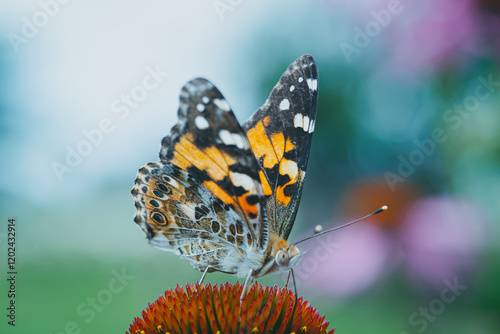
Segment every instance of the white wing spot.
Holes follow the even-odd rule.
[[[315,124],[316,126],[316,121],[311,121],[311,124],[309,124],[309,133],[313,133],[314,129]]]
[[[303,77],[299,77],[298,81],[300,84],[303,80]]]
[[[179,186],[178,182],[174,179],[170,178],[170,181],[167,183],[175,188],[179,188]]]
[[[219,131],[219,136],[224,144],[229,145],[235,145],[234,139],[229,131],[225,129],[223,129]]]
[[[307,131],[309,130],[309,126],[310,120],[308,116],[304,116],[303,119],[303,127],[304,131],[308,132]]]
[[[314,131],[315,125],[315,121],[311,121],[310,123],[308,132],[311,133]]]
[[[246,148],[246,146],[247,146],[243,137],[239,134],[232,134],[232,137],[234,142],[237,147],[241,149]]]
[[[202,102],[206,104],[207,104],[211,101],[210,100],[207,96],[203,96],[202,98]]]
[[[299,113],[295,115],[294,120],[294,127],[296,128],[301,127],[302,129],[303,125],[303,118],[302,114]]]
[[[317,79],[315,79],[309,78],[308,80],[307,78],[307,83],[310,89],[313,90],[317,90]]]
[[[295,87],[294,85],[291,85],[289,91],[292,92],[294,92],[292,91],[296,88]]]
[[[302,116],[304,115],[297,113],[294,117],[294,127],[296,128],[300,127],[301,128],[306,132],[312,133],[314,130],[315,123],[313,119],[312,121],[308,116]]]
[[[235,186],[240,186],[244,188],[245,190],[250,191],[254,189],[255,189],[255,184],[253,179],[249,176],[245,174],[230,171],[230,176],[231,180]]]
[[[230,107],[226,100],[222,99],[214,99],[214,102],[216,106],[222,110],[227,112],[230,111]]]
[[[239,134],[236,134],[232,133],[225,129],[223,129],[219,131],[219,136],[224,144],[229,145],[234,145],[241,149],[246,148],[247,148],[247,144],[244,138],[244,137]]]
[[[280,110],[289,110],[290,108],[290,104],[289,100],[285,98],[285,99],[282,100],[279,106]]]
[[[207,120],[202,116],[197,115],[195,119],[195,124],[198,129],[203,130],[209,128],[209,124]]]
[[[292,180],[296,179],[299,172],[297,163],[295,161],[283,159],[280,163],[279,168],[279,173],[282,175],[288,174]]]
[[[197,104],[196,106],[197,110],[201,112],[205,111],[205,106],[202,104]]]

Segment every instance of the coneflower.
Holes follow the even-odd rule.
[[[297,299],[293,292],[285,288],[263,286],[258,283],[251,284],[240,305],[240,296],[242,292],[242,286],[238,283],[234,285],[227,283],[220,286],[207,284],[201,286],[197,283],[168,290],[144,311],[141,318],[135,318],[129,329],[128,334],[207,333],[334,333],[334,329],[327,331],[329,323],[324,316],[320,316],[316,309],[301,297]]]

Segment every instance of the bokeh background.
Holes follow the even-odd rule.
[[[125,1],[1,0],[0,5],[0,78],[1,218],[1,333],[124,333],[135,316],[166,289],[198,280],[201,274],[174,255],[151,248],[133,221],[134,207],[130,192],[138,167],[156,160],[161,139],[175,123],[179,91],[186,81],[201,76],[210,79],[222,91],[242,123],[262,104],[288,64],[304,53],[314,55],[319,69],[319,102],[315,136],[300,210],[290,240],[297,240],[313,233],[315,224],[332,227],[364,215],[385,204],[391,209],[362,223],[303,244],[300,248],[310,252],[297,269],[297,289],[342,333],[498,333],[500,329],[500,43],[500,7],[496,1],[465,0],[249,1],[240,0],[188,1]],[[7,219],[17,219],[17,315],[15,328],[7,325]],[[211,283],[236,282],[235,276],[213,273],[206,280]],[[276,274],[259,280],[262,284],[283,285],[286,278]],[[145,90],[143,81],[149,76],[155,78]]]

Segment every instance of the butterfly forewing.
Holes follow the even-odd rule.
[[[231,209],[240,214],[241,220],[246,224],[255,245],[263,249],[267,248],[268,238],[268,229],[263,200],[263,195],[258,172],[259,167],[250,147],[244,131],[239,124],[227,102],[215,86],[205,79],[198,78],[187,83],[183,88],[180,95],[180,105],[178,113],[178,122],[172,129],[170,134],[163,139],[159,158],[176,166],[194,176],[208,189]]]
[[[246,132],[254,153],[260,166],[259,175],[263,190],[270,231],[282,237],[287,239],[292,228],[299,204],[307,166],[316,117],[318,75],[316,65],[312,57],[307,55],[298,59],[290,65],[272,91],[267,101],[243,126]]]

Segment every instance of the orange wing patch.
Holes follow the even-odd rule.
[[[221,181],[227,176],[233,181],[234,177],[229,170],[229,166],[239,163],[236,158],[221,150],[214,146],[210,146],[206,148],[202,149],[198,147],[192,142],[194,136],[190,133],[186,133],[186,135],[180,138],[179,142],[175,144],[174,156],[171,162],[185,171],[189,167],[193,166],[201,170],[206,171],[208,175],[213,181],[204,181],[204,185],[225,203],[229,205],[236,205],[235,200],[215,182]],[[258,216],[258,207],[253,203],[247,201],[246,196],[237,196],[237,200],[239,205],[244,212],[254,217]],[[250,185],[245,185],[250,194],[255,194],[257,191],[250,178]]]
[[[264,168],[271,169],[279,162],[271,142],[266,134],[263,122],[259,121],[254,128],[249,129],[247,133],[247,137],[251,145],[253,152],[257,159],[263,157],[263,164]]]
[[[248,130],[247,135],[253,151],[257,159],[264,157],[263,162],[263,168],[271,169],[281,161],[285,152],[291,151],[296,148],[289,137],[285,140],[283,132],[278,132],[271,135],[271,141],[265,131],[265,125],[269,125],[271,119],[268,115],[263,121],[260,121],[252,128]]]
[[[211,146],[204,149],[199,148],[189,140],[192,136],[188,133],[184,138],[183,136],[175,146],[174,158],[171,162],[186,171],[188,167],[193,166],[201,170],[206,171],[208,175],[213,181],[205,181],[204,185],[209,189],[226,204],[235,204],[235,200],[214,181],[222,181],[227,175],[232,180],[232,176],[229,170],[229,166],[239,163],[236,158],[221,150],[214,146]],[[258,215],[258,208],[253,204],[249,204],[244,197],[238,197],[238,203],[245,213],[251,213],[254,215]],[[256,189],[248,189],[255,193]]]
[[[292,198],[284,193],[286,186],[294,184],[298,181],[299,172],[298,167],[296,162],[291,160],[284,159],[280,161],[279,172],[282,175],[288,175],[291,180],[287,183],[283,185],[277,187],[276,192],[276,199],[280,202],[287,206]]]
[[[212,146],[204,150],[199,149],[198,147],[189,140],[189,133],[185,137],[181,137],[179,142],[175,146],[175,150],[183,159],[178,166],[184,169],[192,165],[201,170],[205,170],[211,178],[218,181],[222,180],[227,174],[227,164],[224,160],[220,151],[216,148]],[[173,161],[171,162],[177,165],[177,161]],[[190,164],[186,166],[186,162]]]
[[[250,142],[253,151],[257,159],[263,158],[262,161],[264,169],[271,169],[279,164],[278,173],[283,176],[288,175],[290,179],[286,184],[276,186],[276,199],[286,207],[289,203],[292,197],[285,195],[285,188],[289,185],[295,184],[299,179],[299,168],[295,161],[284,158],[284,153],[294,150],[295,146],[289,138],[285,138],[284,132],[275,132],[269,137],[266,133],[265,126],[268,126],[272,120],[270,116],[266,116],[262,121],[257,122],[255,126],[247,131],[247,136]],[[272,195],[273,191],[264,172],[261,170],[259,174],[265,195]]]
[[[278,163],[282,159],[284,152],[285,146],[285,142],[284,135],[282,132],[278,132],[271,135],[271,140],[274,150]]]
[[[234,205],[235,203],[232,197],[227,194],[223,189],[218,186],[215,182],[211,181],[204,181],[203,183],[211,192],[225,203],[229,205],[232,204]]]
[[[271,141],[278,161],[281,161],[285,152],[287,152],[292,151],[295,147],[293,143],[291,142],[290,138],[287,138],[285,143],[284,135],[283,132],[277,132],[279,133],[274,133],[271,137]]]
[[[235,158],[223,151],[221,151],[214,146],[212,146],[205,149],[204,152],[209,156],[222,168],[226,171],[228,171],[228,166],[231,165],[235,164],[238,162]]]
[[[267,178],[262,170],[259,170],[259,175],[263,189],[263,194],[266,195],[272,195],[273,192],[271,188],[267,179]]]
[[[173,164],[184,170],[187,170],[188,166],[189,167],[193,165],[181,155],[177,152],[173,152],[173,157],[171,161]]]

